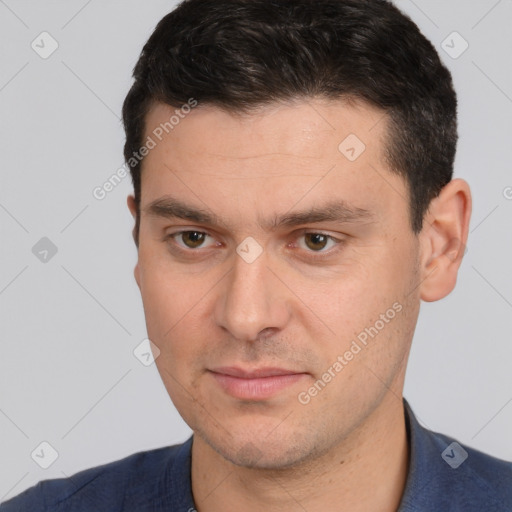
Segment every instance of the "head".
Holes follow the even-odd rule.
[[[128,203],[135,220],[134,236],[140,257],[134,273],[142,294],[149,337],[161,351],[156,363],[170,396],[186,421],[211,447],[236,464],[264,467],[286,467],[324,452],[347,437],[384,403],[390,404],[402,390],[406,363],[421,300],[439,300],[453,289],[469,224],[470,198],[466,183],[452,178],[456,141],[456,99],[449,72],[414,23],[389,2],[350,0],[186,0],[160,22],[142,51],[123,110],[126,134],[125,157],[131,169],[134,192]],[[282,375],[248,388],[235,374],[254,377],[261,370]]]

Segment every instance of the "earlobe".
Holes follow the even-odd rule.
[[[429,302],[439,300],[448,295],[455,286],[459,268],[465,253],[471,212],[471,195],[469,185],[463,179],[455,179],[446,185],[438,196],[431,203],[424,220],[424,226],[420,234],[421,252],[421,272],[420,299]]]

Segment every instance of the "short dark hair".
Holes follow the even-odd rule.
[[[411,228],[416,234],[421,231],[424,215],[431,201],[452,178],[457,139],[457,102],[450,72],[442,63],[435,49],[411,20],[389,1],[381,0],[185,0],[161,20],[145,45],[133,72],[134,82],[124,102],[123,115],[126,138],[124,152],[127,163],[142,145],[145,132],[145,117],[154,101],[177,107],[187,104],[192,97],[200,104],[209,104],[231,112],[246,113],[272,103],[314,98],[362,100],[383,110],[389,120],[385,148],[389,168],[403,177],[408,185]],[[136,205],[139,212],[142,161],[130,162]],[[138,241],[139,213],[134,233]]]

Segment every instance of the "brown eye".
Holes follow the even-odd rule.
[[[304,235],[306,244],[308,248],[314,251],[320,251],[326,247],[330,237],[319,233],[309,233]]]
[[[206,234],[201,232],[193,231],[187,231],[180,234],[181,239],[185,246],[193,249],[201,246],[204,242],[206,238]]]

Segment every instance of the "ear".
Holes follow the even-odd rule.
[[[421,249],[420,258],[420,271],[421,275],[420,298],[428,302],[439,300],[448,295],[455,287],[458,271],[464,255],[466,248],[472,204],[470,188],[467,182],[461,179],[454,179],[445,186],[437,197],[433,199],[425,216],[423,228],[419,236]]]
[[[132,235],[135,243],[138,249],[139,227],[139,213],[137,204],[134,196],[130,194],[127,198],[127,203],[129,210],[131,214],[134,219],[135,223],[134,227],[132,231]]]
[[[136,205],[135,198],[133,195],[129,195],[127,198],[127,205],[129,209],[130,212],[134,218],[135,219],[137,215],[137,209]]]
[[[129,195],[127,198],[127,204],[130,212],[135,221],[135,225],[132,231],[132,236],[138,249],[138,245],[139,215],[137,205],[135,199],[133,195]],[[138,261],[134,269],[134,277],[140,289],[140,277],[139,264]]]

